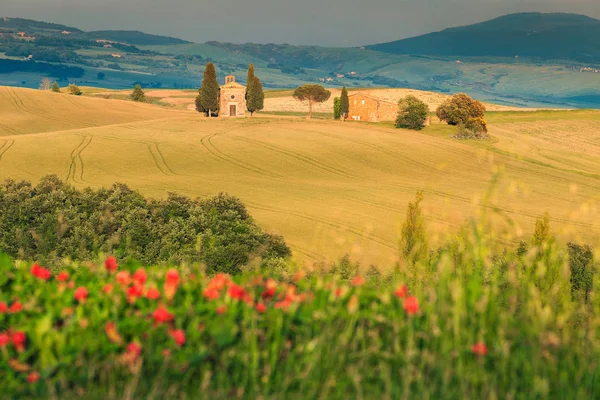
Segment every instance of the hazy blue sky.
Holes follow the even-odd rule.
[[[0,16],[16,16],[62,23],[86,30],[119,29],[135,29],[147,32],[178,37],[197,42],[213,40],[241,43],[245,42],[329,45],[345,45],[350,46],[395,40],[446,28],[478,22],[509,13],[528,11],[581,13],[600,19],[600,0],[219,0],[0,0]]]

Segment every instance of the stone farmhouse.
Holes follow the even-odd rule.
[[[235,76],[226,76],[225,80],[225,84],[220,87],[219,112],[219,117],[245,117],[246,107],[246,101],[245,97],[246,93],[246,87],[240,84],[235,81]]]
[[[393,103],[381,100],[360,92],[349,94],[349,109],[348,118],[352,120],[372,122],[389,121],[395,121],[398,114],[398,105]]]

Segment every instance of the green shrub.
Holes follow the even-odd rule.
[[[55,176],[43,177],[36,187],[27,182],[6,181],[0,188],[0,250],[17,258],[57,264],[64,256],[74,260],[84,260],[92,258],[99,253],[115,254],[121,259],[133,258],[146,264],[196,262],[203,262],[211,272],[225,271],[232,274],[239,273],[240,267],[253,258],[289,257],[291,253],[282,237],[266,234],[257,226],[239,199],[223,194],[207,200],[195,200],[169,193],[166,199],[146,199],[139,193],[122,184],[116,184],[108,189],[93,190],[88,188],[80,191],[63,182]]]
[[[593,248],[588,245],[580,245],[573,243],[568,243],[567,245],[569,257],[569,265],[571,274],[570,279],[572,291],[574,298],[580,298],[587,302],[592,289],[595,270],[596,266],[594,265]]]
[[[339,120],[341,116],[341,100],[339,97],[335,97],[334,100],[334,112],[333,112],[335,121],[336,120]]]
[[[136,102],[145,102],[146,100],[145,94],[140,85],[136,84],[132,93],[130,96],[131,100],[135,101]]]
[[[395,125],[398,128],[402,128],[416,130],[420,130],[424,128],[429,113],[429,109],[428,105],[414,96],[409,95],[399,101],[399,113]]]
[[[82,94],[82,92],[79,87],[75,84],[71,84],[68,86],[68,90],[69,94],[77,96],[81,96]]]

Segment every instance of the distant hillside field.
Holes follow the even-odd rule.
[[[600,200],[600,111],[501,112],[488,114],[492,140],[479,142],[450,140],[454,130],[437,122],[420,133],[395,129],[389,124],[358,123],[269,116],[241,119],[208,119],[195,112],[180,111],[110,99],[81,98],[30,90],[1,88],[0,108],[3,112],[0,128],[0,179],[11,178],[35,180],[51,172],[80,187],[102,187],[120,180],[152,196],[164,196],[171,191],[194,197],[209,197],[224,191],[241,198],[262,227],[285,236],[298,262],[332,261],[350,252],[351,258],[366,264],[392,265],[397,255],[397,241],[407,205],[419,190],[424,192],[424,206],[428,229],[434,238],[454,233],[469,216],[477,215],[495,170],[504,172],[488,211],[503,225],[512,220],[524,234],[531,234],[536,218],[548,210],[555,233],[593,244],[600,235],[600,219],[593,202]],[[11,118],[3,118],[8,108]]]

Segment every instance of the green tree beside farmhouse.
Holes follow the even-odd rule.
[[[322,103],[328,100],[331,96],[331,92],[320,85],[304,85],[299,87],[294,91],[293,96],[296,99],[302,102],[307,101],[309,106],[309,114],[306,119],[312,119],[312,111],[314,103]]]
[[[201,107],[207,114],[210,118],[213,114],[217,114],[219,109],[219,92],[220,88],[218,83],[215,66],[212,62],[208,62],[204,72],[200,96],[200,103]]]
[[[251,115],[251,118],[254,113],[263,109],[264,107],[264,93],[262,83],[258,77],[253,76],[252,83],[249,87],[251,87],[251,91],[247,91],[247,108]]]
[[[397,128],[402,128],[416,130],[421,130],[425,125],[429,113],[429,109],[428,105],[414,96],[409,95],[399,100],[399,113],[395,124]]]
[[[342,89],[340,100],[340,117],[344,120],[348,119],[349,111],[349,102],[348,91],[345,85]]]
[[[485,106],[480,101],[472,99],[471,97],[463,93],[460,93],[447,100],[437,108],[436,114],[440,120],[446,122],[450,125],[457,126],[462,124],[466,124],[469,119],[478,118],[483,118],[486,110]]]
[[[145,102],[146,98],[144,92],[139,84],[136,84],[132,93],[130,96],[131,99],[136,102]]]

